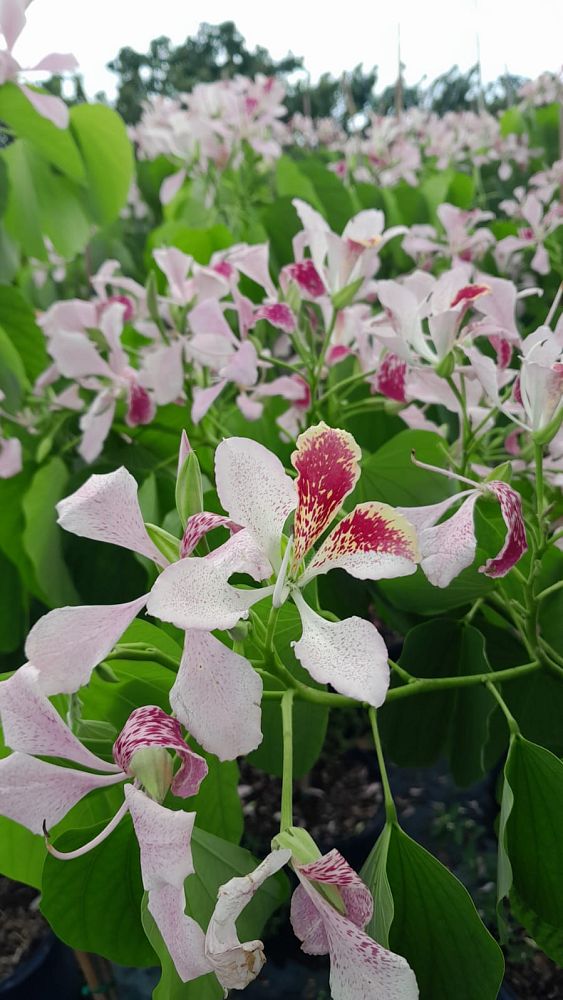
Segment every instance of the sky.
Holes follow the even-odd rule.
[[[360,0],[347,4],[314,0],[282,0],[276,3],[259,0],[207,0],[201,4],[184,0],[39,0],[33,0],[27,12],[28,22],[14,52],[22,65],[31,65],[49,51],[73,52],[78,60],[89,97],[104,89],[110,98],[115,96],[115,76],[104,67],[124,45],[145,52],[151,39],[165,34],[177,44],[196,31],[201,21],[216,23],[233,19],[251,48],[261,43],[278,59],[290,52],[303,57],[313,80],[326,70],[336,76],[362,62],[366,68],[378,65],[378,90],[397,79],[397,40],[400,26],[401,54],[407,83],[412,84],[426,76],[428,82],[457,63],[463,71],[475,63],[480,49],[483,80],[491,80],[506,71],[533,77],[547,69],[556,71],[563,62],[561,35],[563,16],[561,0],[538,0],[520,9],[514,0]]]

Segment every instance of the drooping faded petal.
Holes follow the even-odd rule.
[[[305,571],[303,582],[307,582],[313,577],[334,568],[341,568],[360,579],[389,579],[414,573],[419,557],[416,531],[405,517],[389,505],[372,501],[360,504],[333,529]]]
[[[478,491],[472,491],[457,512],[445,522],[422,529],[419,534],[419,541],[421,553],[421,568],[430,582],[436,587],[445,588],[457,576],[474,561],[476,549],[476,539],[473,519],[475,503],[478,497]]]
[[[113,751],[114,758],[124,772],[128,772],[132,758],[137,751],[149,748],[161,747],[175,751],[181,759],[182,763],[171,784],[172,793],[180,797],[188,797],[197,794],[200,786],[208,771],[207,763],[201,756],[193,752],[182,737],[181,727],[178,720],[166,714],[159,706],[142,706],[132,712],[114,744]]]
[[[342,506],[345,499],[353,490],[360,475],[359,463],[361,451],[351,434],[343,430],[330,428],[322,422],[302,433],[297,440],[297,448],[290,458],[298,474],[296,483],[297,487],[298,501],[294,525],[294,545],[293,568],[297,567],[316,540],[328,526]]]
[[[189,556],[194,550],[202,538],[210,531],[217,527],[226,527],[232,534],[242,529],[241,526],[236,524],[227,517],[210,512],[202,511],[191,516],[188,519],[181,543],[180,554],[182,558]]]
[[[346,915],[354,924],[363,929],[371,918],[373,911],[373,898],[370,891],[357,873],[335,848],[314,862],[300,867],[300,872],[306,877],[320,883],[337,886],[346,908]]]
[[[137,495],[138,488],[135,479],[123,466],[113,472],[103,475],[92,475],[76,492],[57,503],[58,522],[66,530],[83,537],[106,542],[126,548],[145,556],[161,566],[166,565],[167,561],[150,539],[145,529]]]
[[[291,850],[275,850],[248,875],[231,879],[219,889],[217,902],[208,927],[205,940],[205,953],[220,983],[227,989],[244,989],[260,972],[265,962],[264,948],[262,942],[258,940],[241,943],[237,935],[236,921],[262,884],[284,866],[291,858]]]
[[[38,682],[41,690],[47,695],[75,692],[89,681],[93,668],[105,658],[129,625],[146,604],[147,594],[134,601],[118,605],[104,605],[69,607],[53,610],[42,617],[31,629],[25,645],[26,655],[38,672]]]
[[[214,754],[221,760],[232,760],[257,748],[262,741],[261,714],[262,681],[249,662],[242,656],[230,649],[207,631],[190,630],[186,633],[183,657],[177,677],[170,693],[170,704],[176,716],[205,750]]]
[[[182,559],[166,568],[154,584],[147,605],[148,613],[162,620],[170,622],[183,629],[221,630],[231,628],[242,618],[246,618],[252,605],[273,591],[271,587],[257,590],[244,590],[235,588],[228,583],[229,576],[236,571],[230,563],[223,565],[219,563],[216,554],[221,550],[217,550],[210,557]],[[239,537],[235,535],[231,541]]]
[[[107,762],[96,756],[83,746],[70,730],[49,700],[41,691],[38,681],[38,671],[30,664],[25,664],[10,679],[0,684],[0,716],[5,744],[12,750],[33,755],[63,758],[96,770],[115,773],[119,768],[115,765]]]
[[[301,637],[294,645],[295,654],[314,679],[320,683],[329,683],[340,693],[377,707],[384,703],[389,683],[388,653],[384,640],[371,622],[356,616],[351,617],[339,622],[330,622],[320,616],[310,608],[296,589],[292,596],[299,611],[303,628]]]
[[[330,984],[333,1000],[417,1000],[419,994],[414,973],[404,958],[380,946],[353,922],[338,912],[297,869],[302,887],[321,916],[327,939],[330,956]]]
[[[494,557],[489,559],[479,570],[488,576],[495,578],[505,576],[527,550],[527,544],[525,528],[522,512],[522,503],[520,495],[507,484],[500,481],[494,481],[487,485],[487,492],[493,493],[500,505],[502,515],[507,531],[504,543],[498,554]]]
[[[44,823],[49,828],[58,823],[76,803],[94,789],[105,788],[123,781],[123,773],[101,775],[84,772],[42,761],[26,754],[16,752],[0,761],[0,814],[20,823],[35,834],[42,834]]]
[[[296,506],[296,493],[294,484],[276,455],[257,442],[245,438],[233,437],[220,442],[215,455],[215,470],[217,490],[221,504],[233,520],[247,528],[265,552],[273,567],[278,567],[280,560],[280,544],[283,526],[289,514]]]
[[[302,943],[301,950],[307,954],[314,955],[324,955],[329,953],[329,944],[321,914],[303,886],[299,885],[294,891],[291,900],[290,920],[295,934]]]

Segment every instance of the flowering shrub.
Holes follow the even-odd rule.
[[[562,804],[560,713],[562,702],[563,370],[561,161],[549,153],[557,108],[534,107],[554,96],[546,78],[500,119],[476,114],[375,119],[351,137],[303,118],[283,123],[283,87],[268,79],[224,81],[151,105],[130,137],[115,111],[95,105],[66,106],[21,82],[11,49],[26,22],[23,0],[0,5],[4,43],[0,112],[10,138],[0,153],[0,361],[0,649],[6,657],[0,687],[0,871],[41,888],[43,912],[61,939],[124,964],[163,966],[155,997],[213,998],[249,985],[267,960],[261,936],[268,918],[289,900],[289,919],[304,953],[328,956],[334,1000],[380,997],[495,999],[503,977],[503,946],[519,923],[553,960],[561,959],[562,901],[559,832]],[[402,830],[386,762],[424,766],[444,758],[456,783],[468,787],[499,765],[497,923],[484,922],[460,881]],[[323,749],[329,717],[367,718],[384,793],[380,832],[359,874],[330,839],[318,845],[294,815],[294,782],[309,772]],[[278,832],[261,861],[240,845],[244,827],[237,757],[282,779]],[[50,56],[37,69],[65,68]]]

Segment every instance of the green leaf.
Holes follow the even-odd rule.
[[[91,208],[97,221],[103,224],[112,222],[117,217],[126,203],[134,172],[133,150],[124,123],[118,114],[109,107],[102,105],[79,104],[70,109],[70,128],[82,155],[85,167]]]
[[[470,784],[484,773],[482,754],[488,731],[488,718],[496,703],[481,684],[464,688],[453,688],[389,702],[380,711],[381,731],[386,748],[395,762],[403,766],[432,764],[446,751],[451,769],[456,782],[463,786]],[[424,678],[453,677],[484,673],[490,670],[486,656],[483,636],[473,626],[443,619],[418,625],[408,633],[399,662],[402,667],[415,676]]]
[[[387,873],[388,855],[392,832],[391,824],[386,823],[383,830],[362,869],[362,878],[369,887],[375,902],[373,915],[369,930],[370,934],[384,947],[389,948],[389,933],[394,917],[394,901]]]
[[[27,604],[16,568],[0,552],[0,653],[12,652],[18,649],[24,638],[27,628]]]
[[[282,155],[278,160],[276,166],[276,186],[278,197],[299,198],[323,214],[323,207],[318,197],[313,184],[309,178],[302,173],[297,163],[288,156]]]
[[[42,880],[42,873],[45,855],[44,837],[32,833],[19,824],[1,815],[0,820],[0,872],[9,878],[40,889]]]
[[[393,824],[391,830],[387,864],[387,874],[394,904],[394,916],[389,935],[389,947],[406,958],[416,974],[421,1000],[495,1000],[503,977],[504,963],[501,950],[484,926],[466,889],[440,862]],[[375,936],[375,925],[373,917],[367,931]],[[372,861],[371,856],[361,874],[369,872]]]
[[[31,170],[23,140],[18,140],[2,150],[2,156],[8,171],[9,187],[8,205],[4,217],[4,224],[7,232],[23,249],[26,255],[42,261],[47,261],[47,254],[40,223],[41,213],[38,195],[35,189]]]
[[[0,480],[0,509],[2,513],[0,520],[0,549],[17,568],[28,590],[35,592],[37,588],[30,560],[24,548],[23,541],[23,533],[25,524],[23,513],[23,499],[30,485],[32,478],[30,470],[25,469],[16,476],[5,480]],[[0,288],[0,299],[2,290]]]
[[[200,788],[197,796],[184,800],[183,808],[196,811],[196,824],[201,829],[236,844],[240,842],[244,828],[244,822],[241,799],[238,793],[239,773],[238,764],[234,761],[221,762],[212,754],[204,754],[208,764],[208,773]],[[171,801],[166,804],[172,805]]]
[[[472,176],[460,172],[456,172],[453,177],[448,190],[446,201],[462,209],[468,209],[472,207],[475,196],[475,182]]]
[[[66,177],[56,172],[29,144],[24,143],[24,151],[32,184],[37,196],[39,211],[39,224],[43,235],[50,238],[56,251],[66,258],[72,258],[84,249],[91,234],[91,222],[84,209],[84,197],[82,189]]]
[[[22,359],[28,378],[33,381],[49,366],[50,359],[45,348],[45,339],[42,331],[35,321],[34,312],[17,289],[0,286],[0,323],[11,340]]]
[[[127,815],[109,837],[96,848],[73,860],[61,861],[49,855],[44,863],[41,910],[56,934],[70,947],[99,954],[122,965],[147,966],[155,964],[155,954],[143,931],[140,912],[143,893],[139,860],[139,848],[130,817]],[[84,830],[66,832],[55,841],[57,849],[67,851],[75,849],[96,836],[104,826],[103,824]]]
[[[293,261],[292,239],[300,231],[301,225],[290,197],[278,198],[264,209],[261,216],[278,269]]]
[[[294,754],[294,776],[300,777],[306,774],[317,760],[324,744],[328,719],[328,707],[296,701],[293,716]],[[262,721],[263,743],[247,757],[251,764],[271,774],[281,776],[283,772],[283,751],[281,709],[279,700],[271,701],[267,700],[262,703]],[[293,604],[286,603],[280,609],[275,636],[275,646],[286,667],[300,680],[314,687],[319,687],[297,661],[290,643],[300,637],[302,627],[298,611]],[[269,603],[261,603],[254,608],[252,614],[258,616],[265,623],[269,613]],[[273,678],[265,678],[264,689],[276,689],[284,686]]]
[[[7,123],[19,138],[28,140],[43,157],[69,178],[80,183],[85,181],[84,166],[76,145],[69,131],[60,129],[37,112],[19,88],[14,83],[7,83],[0,87],[0,119]]]
[[[418,459],[429,464],[445,467],[447,456],[444,451],[444,440],[437,434],[427,431],[405,430],[395,436],[362,462],[361,476],[350,503],[376,499],[393,505],[414,506],[434,503],[444,499],[452,494],[452,482],[445,477],[419,468],[412,463],[411,456],[414,450]]]
[[[199,264],[208,264],[213,252],[229,247],[233,242],[233,237],[229,230],[223,225],[217,225],[206,228],[194,228],[181,221],[168,221],[152,231],[147,241],[148,261],[152,264],[152,251],[156,248],[163,246],[173,246],[192,256]]]
[[[0,390],[3,394],[2,403],[7,410],[14,412],[20,408],[22,401],[22,392],[29,387],[24,366],[20,355],[14,346],[11,340],[0,325]]]
[[[563,763],[547,750],[517,735],[513,739],[505,767],[505,775],[514,799],[512,809],[506,819],[506,847],[512,868],[513,886],[520,914],[526,916],[528,929],[536,919],[552,929],[563,927],[563,854],[561,850],[561,831],[563,827]],[[544,949],[552,946],[546,933],[546,941],[537,941]],[[557,951],[559,958],[563,947],[563,937],[560,933]]]
[[[511,107],[504,111],[501,115],[499,120],[501,136],[505,137],[511,133],[522,134],[526,131],[526,126],[524,116],[521,110],[517,107]]]
[[[65,495],[68,478],[68,472],[62,459],[54,456],[48,463],[37,471],[33,477],[30,487],[23,500],[25,523],[23,539],[25,550],[33,566],[42,598],[49,607],[78,603],[78,596],[66,567],[62,553],[62,533],[56,521],[55,505]]]
[[[313,159],[301,161],[299,170],[313,183],[316,194],[322,205],[323,212],[330,226],[335,232],[340,233],[355,213],[354,206],[350,194],[338,176],[319,161]]]

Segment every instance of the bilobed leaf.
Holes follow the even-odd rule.
[[[448,755],[453,777],[461,785],[468,785],[483,774],[482,754],[487,735],[488,718],[495,704],[489,693],[481,684],[464,688],[453,688],[388,702],[380,712],[382,738],[391,757],[401,766],[433,764],[444,752]],[[488,672],[490,668],[486,658],[483,636],[473,626],[444,619],[418,625],[408,633],[399,662],[402,667],[415,676],[423,678],[454,677]]]
[[[414,450],[418,459],[426,463],[442,467],[446,465],[447,456],[444,450],[444,440],[434,432],[405,430],[396,435],[362,461],[361,475],[353,495],[353,501],[379,500],[396,506],[417,506],[436,503],[452,494],[452,483],[445,477],[416,467],[410,458]]]
[[[495,1000],[503,977],[504,963],[501,950],[484,926],[466,889],[440,862],[393,824],[388,848],[387,875],[394,903],[394,916],[389,935],[389,947],[406,958],[416,974],[421,1000]],[[374,933],[374,922],[367,927],[369,932]]]
[[[542,923],[552,930],[563,927],[563,854],[561,850],[561,831],[563,827],[563,763],[547,750],[525,739],[520,735],[514,735],[505,768],[505,774],[514,798],[512,809],[506,820],[506,846],[511,866],[517,911],[526,918],[528,930],[534,922],[539,927]],[[546,931],[542,947],[552,947],[551,934]],[[560,957],[563,944],[563,935],[560,935],[556,952]]]
[[[123,121],[115,111],[103,105],[80,104],[70,108],[70,129],[79,148],[84,162],[91,208],[97,221],[103,224],[115,221],[126,202],[133,176],[133,150]]]
[[[65,495],[68,478],[68,472],[62,459],[55,457],[35,473],[28,491],[23,500],[25,523],[23,539],[25,549],[33,566],[43,601],[50,607],[78,603],[78,597],[64,561],[61,544],[62,532],[56,521],[55,505]]]
[[[5,817],[0,816],[0,872],[6,877],[40,889],[42,877],[42,871],[46,852],[43,837],[32,833],[21,825]]]
[[[58,937],[71,947],[99,954],[122,965],[147,966],[155,964],[156,956],[144,932],[141,921],[141,904],[143,896],[138,845],[131,820],[127,814],[109,837],[93,850],[76,859],[63,861],[49,855],[46,859],[43,872],[41,910]],[[55,840],[57,849],[67,851],[75,849],[91,839],[99,833],[104,823],[86,830],[70,831]]]

